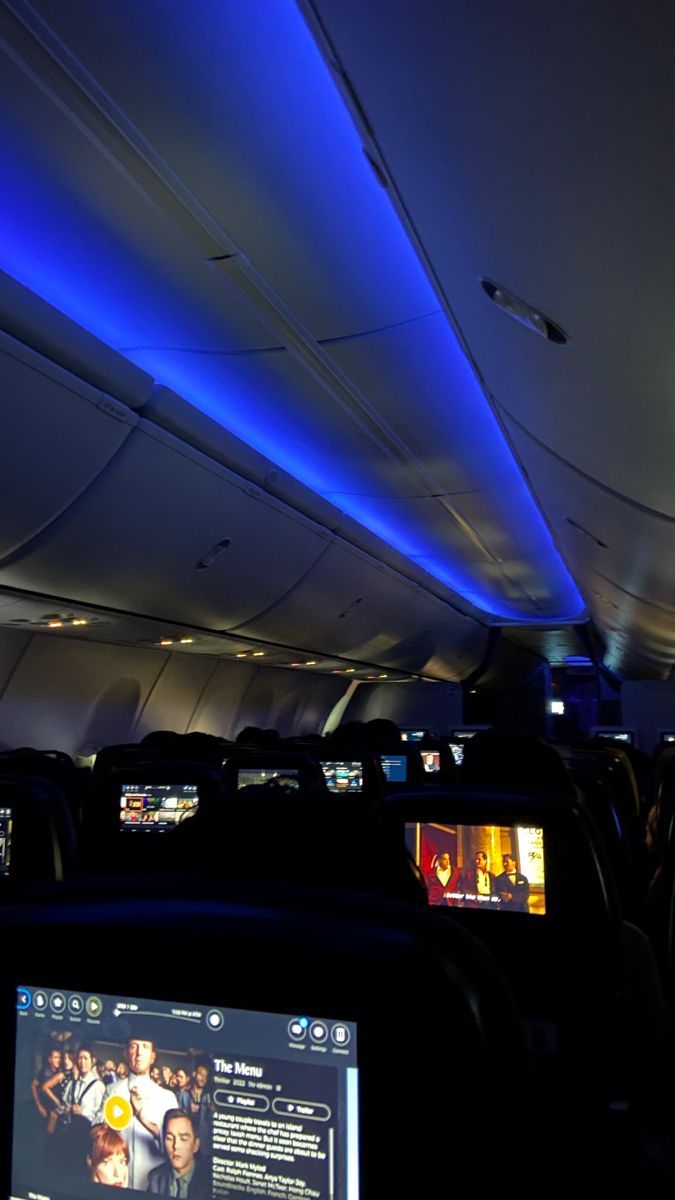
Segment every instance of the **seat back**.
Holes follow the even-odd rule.
[[[560,1175],[541,1098],[510,990],[489,954],[473,937],[428,911],[361,898],[350,906],[324,893],[289,894],[278,886],[214,893],[188,875],[181,882],[184,898],[153,880],[129,889],[115,902],[101,885],[34,896],[32,903],[0,916],[3,943],[15,947],[0,1004],[7,1069],[0,1074],[1,1102],[14,1119],[3,1121],[0,1133],[0,1185],[8,1196],[50,1191],[78,1200],[91,1194],[80,1141],[62,1137],[73,1152],[53,1160],[31,1096],[31,1083],[47,1049],[65,1035],[88,1044],[99,1058],[132,1062],[134,1038],[151,1044],[159,1062],[192,1071],[197,1060],[205,1063],[210,1097],[193,1183],[201,1196],[303,1194],[347,1200],[416,1195],[429,1172],[450,1171],[454,1187],[471,1188],[485,1147],[520,1180],[533,1171],[555,1195]],[[113,1082],[100,1111],[117,1125],[129,1153],[129,1182],[135,1190],[156,1189],[166,1158],[155,1135],[146,1136],[130,1109],[128,1083]],[[145,1119],[158,1123],[179,1101],[136,1075],[136,1086],[143,1089]],[[500,1102],[506,1067],[523,1103]],[[11,1006],[17,994],[19,1013],[15,1024]],[[528,1105],[527,1127],[523,1128],[522,1103]]]

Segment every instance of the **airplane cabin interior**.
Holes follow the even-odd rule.
[[[0,934],[4,948],[0,987],[0,1193],[9,1200],[100,1200],[110,1187],[198,1200],[385,1200],[440,1190],[635,1191],[666,1200],[674,1189],[675,745],[675,428],[667,405],[673,386],[675,12],[660,0],[569,0],[564,5],[495,0],[0,0]]]

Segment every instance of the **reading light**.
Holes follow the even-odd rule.
[[[563,700],[554,699],[550,701],[550,711],[552,715],[564,715],[565,711],[565,704]]]
[[[383,674],[379,675],[380,680],[381,679],[387,679],[388,677],[388,675],[386,674]]]
[[[253,657],[259,657],[264,656],[265,652],[261,651],[255,651],[257,652],[253,652]]]
[[[239,659],[242,659],[247,657],[248,656],[248,652],[239,652],[241,653],[237,653],[235,657]]]
[[[180,644],[192,644],[194,640],[193,638],[181,638],[180,640]]]
[[[347,668],[346,670],[345,668],[345,673],[354,673],[356,669],[352,668]]]
[[[48,628],[60,628],[63,626],[63,622],[60,620],[53,621],[48,621]]]
[[[316,665],[316,660],[309,660],[303,665],[307,666],[311,666]]]
[[[173,640],[171,639],[161,639],[158,644],[161,646],[169,646],[173,645]]]

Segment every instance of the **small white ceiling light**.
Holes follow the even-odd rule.
[[[548,341],[561,345],[566,345],[570,338],[556,323],[533,307],[513,294],[503,287],[486,278],[481,278],[480,283],[485,293],[494,304],[527,328],[543,337]]]

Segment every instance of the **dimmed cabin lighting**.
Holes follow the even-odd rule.
[[[380,674],[379,677],[381,679],[387,679],[389,675],[385,674]]]
[[[347,668],[346,670],[345,668],[345,673],[353,673],[355,672],[355,668]]]
[[[75,618],[71,621],[73,626],[83,626],[88,624],[88,620],[81,618]]]
[[[248,652],[239,652],[241,653],[237,653],[235,657],[239,659],[242,659],[247,657],[248,656]]]
[[[161,646],[169,646],[173,645],[173,640],[171,639],[161,639],[158,644]]]
[[[63,626],[63,622],[60,620],[53,621],[48,621],[48,628],[60,628]]]
[[[193,638],[181,638],[180,640],[180,644],[192,644],[194,640]]]
[[[316,660],[310,660],[304,663],[305,666],[311,666],[316,665]]]
[[[264,656],[265,652],[261,651],[256,651],[258,652],[253,652],[253,657],[259,657]]]

